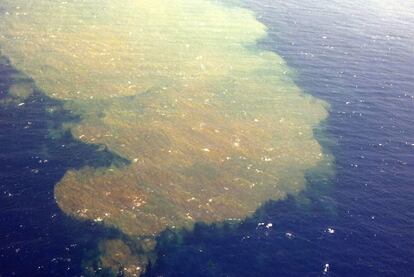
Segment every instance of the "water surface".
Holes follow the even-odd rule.
[[[290,70],[283,59],[274,52],[259,48],[258,41],[266,36],[266,27],[256,19],[249,9],[206,1],[189,1],[185,0],[148,2],[126,1],[119,3],[112,1],[71,1],[58,3],[45,1],[3,1],[1,49],[13,67],[34,82],[13,82],[2,102],[4,106],[23,107],[37,89],[52,99],[59,100],[65,110],[77,117],[78,121],[66,122],[49,132],[56,137],[68,133],[79,141],[111,153],[123,161],[100,167],[85,166],[67,171],[54,188],[56,202],[65,213],[80,220],[89,220],[120,231],[126,238],[114,240],[102,240],[99,246],[101,256],[96,265],[87,265],[92,274],[110,268],[115,274],[120,270],[127,275],[136,275],[144,271],[149,259],[155,260],[156,237],[166,229],[192,228],[195,222],[237,221],[251,214],[266,201],[285,198],[289,194],[296,194],[305,187],[305,175],[310,168],[322,167],[329,171],[330,160],[314,136],[314,129],[327,115],[325,103],[304,93],[291,79]],[[49,112],[54,113],[54,107],[48,107]]]
[[[3,274],[78,275],[87,268],[92,272],[103,264],[119,264],[112,254],[122,250],[122,263],[144,263],[150,251],[158,257],[146,273],[150,276],[242,276],[267,275],[408,276],[413,270],[413,164],[414,160],[413,97],[413,6],[403,1],[252,1],[238,9],[233,2],[224,6],[200,1],[198,9],[168,7],[168,13],[144,4],[146,13],[141,14],[105,0],[98,8],[93,1],[70,1],[56,5],[44,0],[37,3],[2,1],[3,9],[13,9],[2,21],[8,24],[0,43],[11,62],[2,73],[3,94],[4,126],[2,145],[15,145],[1,149],[7,169],[2,171],[3,184],[2,243],[1,261]],[[162,209],[158,206],[149,211],[180,215],[167,223],[179,222],[183,227],[196,221],[216,222],[234,215],[238,218],[255,213],[240,224],[198,224],[192,229],[163,232],[154,246],[151,239],[145,244],[131,236],[146,230],[146,226],[136,227],[130,216],[116,221],[112,216],[128,198],[110,198],[109,203],[98,201],[121,179],[125,185],[109,195],[133,196],[131,185],[138,182],[136,166],[143,150],[151,162],[150,169],[168,168],[176,175],[180,163],[203,161],[178,174],[210,183],[209,190],[200,194],[198,189],[180,185],[163,199],[174,200],[185,191],[192,192]],[[213,154],[215,148],[227,158],[234,148],[243,147],[249,159],[275,173],[280,194],[272,194],[272,186],[265,186],[262,196],[250,193],[257,177],[248,173],[246,190],[229,186],[236,180],[227,177],[243,174],[244,159],[236,160],[221,176],[220,155]],[[232,205],[213,209],[215,217],[198,217],[170,208],[184,207],[185,201],[207,195],[235,190],[224,202]],[[332,181],[323,181],[329,172],[308,172],[317,159],[306,159],[303,153],[321,153],[320,143],[335,156],[336,175]],[[53,187],[64,177],[57,188],[77,188],[62,191],[69,201],[58,201],[65,212],[90,221],[69,220],[53,202]],[[198,145],[184,155],[166,159],[159,146],[174,145]],[[257,150],[266,143],[279,145],[289,155],[278,162]],[[314,128],[326,115],[326,104],[304,95],[304,91],[331,104],[324,132]],[[298,197],[265,204],[255,211],[265,200],[283,197],[287,193],[296,194],[306,186],[307,190]],[[139,33],[126,33],[144,19],[152,18]],[[93,213],[84,215],[79,204],[93,204]],[[123,134],[117,138],[98,136],[102,130]],[[144,183],[154,177],[170,180],[172,175],[147,174]],[[180,121],[173,110],[195,115]],[[295,127],[275,125],[293,120]],[[188,77],[189,90],[182,83],[182,77]],[[224,26],[228,26],[228,33],[215,33]],[[134,205],[147,200],[130,198]],[[176,16],[189,11],[190,18]],[[212,92],[230,90],[213,97]],[[134,51],[143,46],[148,52]],[[229,180],[219,186],[217,180]],[[137,3],[128,0],[126,7]],[[296,74],[292,83],[292,67]],[[70,15],[62,21],[61,14]],[[168,28],[180,23],[180,28]],[[153,119],[158,125],[148,124]]]

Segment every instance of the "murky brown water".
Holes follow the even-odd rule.
[[[282,198],[289,193],[296,193],[304,188],[306,171],[324,161],[329,162],[313,134],[313,128],[328,115],[324,103],[304,94],[290,79],[289,68],[277,54],[259,49],[255,43],[266,35],[266,29],[248,10],[223,6],[206,0],[140,1],[82,0],[57,2],[50,0],[5,0],[0,3],[0,45],[2,53],[10,58],[14,66],[34,79],[38,87],[49,96],[63,101],[67,109],[81,116],[81,122],[66,127],[82,142],[104,145],[111,151],[129,160],[129,165],[98,169],[90,168],[67,172],[55,189],[55,197],[62,210],[76,218],[91,220],[117,228],[135,239],[142,255],[137,254],[123,241],[102,241],[102,267],[124,268],[127,275],[137,275],[142,271],[155,242],[142,237],[154,238],[166,228],[190,228],[197,221],[212,222],[243,218],[254,212],[265,200]],[[31,90],[18,83],[13,89],[22,102]]]

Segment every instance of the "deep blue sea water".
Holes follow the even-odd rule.
[[[322,0],[249,0],[245,5],[256,12],[257,16],[269,29],[269,37],[261,42],[262,47],[279,53],[296,72],[296,82],[305,91],[330,103],[330,116],[317,134],[326,148],[335,158],[335,176],[328,182],[310,174],[307,190],[297,198],[289,198],[284,201],[266,203],[253,217],[247,219],[237,226],[223,224],[211,225],[198,224],[193,231],[180,234],[165,232],[159,240],[157,264],[152,265],[146,276],[413,276],[414,269],[414,3],[386,0],[356,1]],[[61,105],[38,92],[25,106],[0,109],[0,276],[79,276],[83,257],[92,255],[97,238],[117,236],[117,232],[91,224],[72,220],[61,213],[53,200],[53,187],[67,169],[86,165],[97,166],[106,164],[118,158],[96,148],[78,143],[68,133],[51,138],[48,130],[64,122],[78,119],[63,111]],[[9,85],[16,80],[32,81],[16,71],[3,59],[0,64],[0,93],[4,93]],[[44,110],[51,107],[57,110],[53,116]]]

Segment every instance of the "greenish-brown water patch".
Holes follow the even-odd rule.
[[[125,1],[121,4],[114,1],[70,1],[58,3],[44,0],[40,1],[4,1],[0,6],[5,12],[0,19],[2,25],[0,43],[2,50],[17,68],[30,76],[47,95],[64,102],[66,108],[81,118],[80,122],[69,124],[64,127],[81,141],[90,144],[96,144],[128,160],[130,164],[116,165],[105,168],[84,168],[67,172],[55,189],[55,197],[61,209],[76,218],[95,221],[118,228],[127,235],[137,237],[156,236],[166,228],[191,228],[195,222],[214,222],[247,217],[267,200],[284,198],[288,194],[295,194],[304,188],[306,171],[327,159],[313,133],[313,128],[327,116],[325,103],[303,94],[289,77],[289,69],[281,57],[274,53],[256,48],[256,42],[266,35],[266,28],[246,9],[225,7],[209,1]],[[123,258],[130,250],[121,243],[103,242],[103,264],[115,264],[110,252],[119,245]],[[24,99],[27,89],[23,87],[13,89],[15,97]]]

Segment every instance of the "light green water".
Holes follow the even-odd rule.
[[[241,219],[253,213],[261,204],[270,199],[281,199],[289,193],[294,194],[305,188],[305,172],[325,160],[321,147],[313,135],[313,128],[327,116],[325,103],[303,94],[289,77],[289,69],[282,58],[277,54],[257,48],[257,42],[266,35],[266,28],[246,9],[228,7],[206,0],[137,1],[91,0],[54,1],[50,0],[5,0],[0,3],[0,45],[2,53],[8,57],[16,68],[33,78],[37,86],[48,96],[64,101],[66,109],[81,116],[81,122],[66,126],[76,138],[86,143],[100,144],[132,162],[127,166],[96,169],[90,168],[68,171],[56,187],[55,196],[59,207],[68,214],[80,219],[91,220],[117,228],[131,237],[155,237],[166,228],[190,228],[197,221],[214,222],[232,219]],[[102,267],[126,267],[127,275],[139,275],[145,266],[146,258],[134,255],[129,247],[120,241],[107,241],[102,244]],[[153,243],[141,242],[146,253],[152,251]],[[22,88],[15,88],[15,95],[23,97],[28,93]]]

